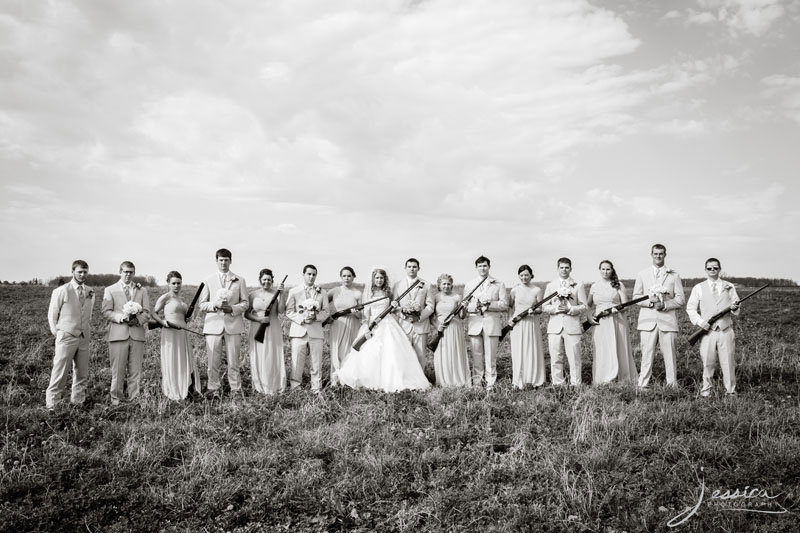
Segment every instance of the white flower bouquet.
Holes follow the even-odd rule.
[[[223,304],[228,302],[232,296],[232,291],[228,289],[222,288],[217,291],[216,295],[216,299]]]
[[[129,318],[138,314],[142,312],[142,307],[139,303],[132,301],[127,301],[123,306],[122,311],[126,318]]]
[[[572,292],[570,287],[560,287],[556,291],[560,299],[570,299],[572,296]]]
[[[421,308],[419,304],[416,300],[408,300],[403,302],[401,306],[401,311],[405,318],[410,318],[414,316],[419,316],[421,312]]]
[[[320,304],[317,300],[312,298],[308,298],[299,304],[298,308],[301,313],[303,313],[304,318],[314,320],[317,312],[320,308]]]
[[[650,293],[658,297],[659,302],[663,303],[665,295],[669,293],[669,290],[661,284],[656,284],[650,288]]]

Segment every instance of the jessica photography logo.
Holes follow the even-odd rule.
[[[674,528],[686,522],[699,512],[703,505],[721,511],[744,512],[767,514],[784,514],[789,512],[777,499],[784,493],[772,493],[766,488],[748,485],[743,488],[716,488],[708,495],[703,474],[703,470],[701,466],[700,491],[696,503],[692,506],[688,506],[680,513],[667,522],[667,527]]]

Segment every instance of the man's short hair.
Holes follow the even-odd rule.
[[[709,257],[705,262],[704,267],[707,267],[709,263],[714,262],[718,263],[717,264],[720,268],[721,270],[721,264],[720,260],[714,257]]]
[[[312,264],[308,264],[304,266],[303,269],[302,273],[305,274],[308,269],[312,269],[316,272],[318,272],[318,270],[316,266]]]
[[[232,255],[231,251],[225,248],[220,248],[222,249],[217,250],[215,255],[215,259],[219,259],[221,257],[226,257],[232,261]]]
[[[120,265],[120,272],[126,267],[134,270],[135,272],[135,265],[130,261],[123,261]]]
[[[572,267],[572,263],[570,258],[566,257],[562,257],[557,260],[557,267],[561,264],[563,263],[568,265],[571,267]]]
[[[476,268],[479,264],[484,263],[488,264],[486,265],[491,267],[491,263],[489,258],[485,256],[481,255],[475,260],[475,264]]]
[[[651,254],[657,249],[663,250],[666,255],[667,250],[665,246],[662,244],[657,243],[651,246]]]
[[[416,264],[419,269],[420,267],[420,261],[415,258],[411,257],[406,260],[405,264],[406,268],[410,262],[412,262]]]
[[[72,262],[72,271],[79,267],[87,269],[89,268],[89,266],[87,262],[81,259],[78,259]]]

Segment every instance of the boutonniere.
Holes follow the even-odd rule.
[[[141,284],[137,282],[134,286],[136,290],[140,290],[142,288]]]
[[[496,280],[494,278],[490,278],[488,281],[489,284],[495,284],[496,282]]]
[[[318,295],[321,291],[321,288],[317,286],[314,286],[314,290]]]
[[[734,288],[732,284],[730,283],[725,283],[722,288],[723,290],[728,291],[732,290]]]
[[[88,295],[90,298],[94,298],[95,294],[94,290],[89,288]]]
[[[666,272],[666,274],[674,274],[675,272],[675,270],[673,269],[668,269],[664,272]]]

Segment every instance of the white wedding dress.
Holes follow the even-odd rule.
[[[372,337],[367,340],[358,351],[351,348],[341,365],[337,375],[339,383],[355,388],[361,387],[392,392],[409,389],[422,390],[429,389],[431,385],[418,361],[416,353],[404,331],[393,316],[389,313],[372,331]],[[368,306],[364,309],[365,325],[362,326],[359,336],[368,330],[366,324],[380,313],[389,303],[388,299]]]

